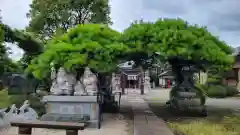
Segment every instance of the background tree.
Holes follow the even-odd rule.
[[[0,76],[1,76],[6,72],[14,72],[19,71],[20,68],[19,67],[17,64],[18,63],[13,62],[9,57],[8,55],[8,51],[9,47],[8,49],[4,44],[5,38],[5,33],[3,25],[2,26],[1,15],[0,17]]]
[[[111,23],[109,15],[110,13],[110,9],[108,4],[108,0],[63,0],[65,1],[59,0],[33,0],[32,4],[30,6],[31,9],[27,15],[30,19],[30,23],[28,29],[30,31],[35,33],[42,39],[47,39],[51,38],[54,34],[55,33],[61,34],[64,32],[78,24],[91,23],[100,23],[107,24]]]

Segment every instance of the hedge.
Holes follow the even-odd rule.
[[[211,84],[209,85],[203,85],[202,88],[204,88],[205,91],[207,96],[209,97],[218,98],[222,98],[234,96],[238,94],[239,93],[238,89],[235,88],[231,86],[229,86],[218,84]]]

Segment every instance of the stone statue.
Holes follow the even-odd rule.
[[[10,127],[10,119],[9,121],[8,117],[5,117],[5,113],[4,110],[0,110],[0,133],[1,131],[2,130]]]
[[[60,67],[56,74],[56,71],[53,67],[52,70],[51,77],[52,81],[52,85],[50,91],[51,91],[53,95],[71,95],[74,91],[74,89],[73,89],[76,82],[76,80],[75,75],[71,73],[67,73],[64,68]]]
[[[89,68],[86,68],[83,76],[83,85],[85,86],[87,94],[90,95],[91,95],[95,94],[98,90],[97,82],[97,78],[96,75],[95,75],[91,72]]]
[[[30,107],[29,101],[27,100],[25,100],[23,104],[18,111],[15,119],[31,120],[36,120],[38,117],[38,115],[36,111]]]
[[[10,127],[10,122],[16,120],[37,120],[38,116],[35,110],[31,108],[28,100],[26,100],[20,108],[20,109],[17,108],[15,104],[14,104],[7,108],[3,109],[0,110],[0,130],[6,128]]]
[[[85,87],[82,83],[81,81],[77,81],[77,82],[74,87],[74,95],[77,96],[86,95],[87,94],[85,88]]]
[[[97,92],[98,89],[97,84],[97,77],[91,72],[89,68],[85,68],[84,74],[81,80],[77,81],[76,79],[76,75],[75,75],[71,73],[67,73],[63,67],[59,68],[57,72],[54,67],[52,67],[51,72],[52,85],[50,90],[53,95],[71,95],[73,94],[77,96],[89,94],[91,95]]]
[[[3,111],[0,112],[1,114],[1,116],[0,116],[2,120],[2,124],[6,126],[6,124],[9,124],[11,120],[15,117],[18,109],[17,109],[15,104],[14,104],[9,107],[1,110]]]

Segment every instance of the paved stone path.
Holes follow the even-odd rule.
[[[173,134],[162,119],[158,118],[151,110],[146,102],[144,101],[143,96],[140,95],[139,90],[137,90],[133,91],[129,90],[127,95],[124,95],[122,98],[121,105],[122,113],[118,114],[105,114],[103,124],[101,129],[87,128],[87,129],[83,131],[79,131],[79,135],[134,135],[173,135]],[[39,129],[33,129],[33,135],[65,135],[65,131],[61,130]],[[17,133],[17,128],[13,127],[12,127],[7,130],[3,132],[0,132],[0,135],[4,133],[6,133],[12,135]],[[130,114],[128,113],[133,113],[134,120],[126,118],[126,114]]]
[[[172,131],[169,129],[164,121],[156,116],[151,110],[146,102],[144,101],[143,96],[139,95],[139,93],[129,91],[127,96],[126,97],[129,103],[131,103],[133,111],[134,117],[134,135],[173,135]]]

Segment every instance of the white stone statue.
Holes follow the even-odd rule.
[[[20,114],[24,113],[24,110],[28,108],[30,105],[28,100],[25,100],[23,104],[19,109],[18,112],[19,110],[18,114]]]
[[[95,75],[91,72],[89,68],[85,68],[85,71],[83,77],[83,83],[85,87],[87,94],[92,95],[98,91],[97,80],[97,79],[96,75]]]
[[[11,124],[10,126],[10,119],[9,121],[8,117],[5,116],[5,113],[2,109],[0,112],[0,133],[2,129],[3,130],[7,128],[10,128]]]
[[[18,113],[15,117],[15,119],[24,120],[36,120],[38,117],[38,115],[36,111],[30,107],[29,101],[27,100],[25,100],[22,106],[19,108]]]
[[[4,109],[1,109],[0,112],[0,130],[2,129],[9,128],[10,126],[10,122],[16,120],[37,120],[38,116],[35,110],[31,108],[29,103],[27,99],[20,108],[20,109],[17,108],[15,104],[11,105],[12,106]]]
[[[85,88],[85,87],[82,83],[81,81],[77,81],[77,82],[74,87],[74,95],[77,96],[86,95],[87,94]]]
[[[52,85],[50,91],[51,91],[53,95],[70,95],[74,92],[74,88],[73,90],[75,83],[76,85],[76,80],[75,75],[71,73],[67,73],[64,68],[61,67],[57,72],[57,74],[54,68],[52,68],[51,79],[52,77]]]
[[[1,110],[0,113],[0,129],[10,128],[8,127],[10,127],[10,123],[12,119],[13,121],[16,117],[18,109],[15,104],[12,104],[11,107],[6,108]]]

